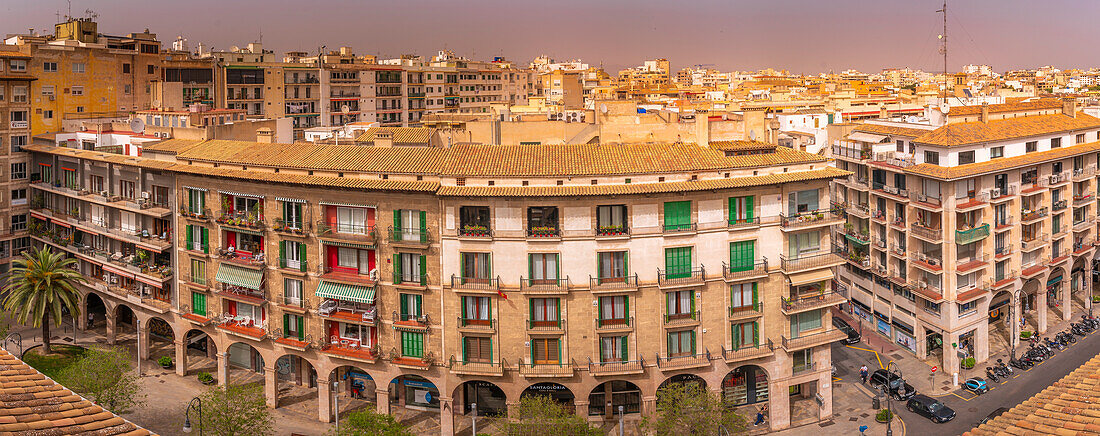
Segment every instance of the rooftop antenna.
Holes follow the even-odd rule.
[[[948,85],[948,80],[947,58],[948,54],[947,35],[947,0],[944,0],[942,9],[937,11],[938,13],[942,13],[943,17],[943,33],[939,36],[942,42],[940,51],[943,56],[944,86],[943,89],[943,100],[946,104],[947,89]]]

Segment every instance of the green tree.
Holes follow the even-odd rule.
[[[339,432],[334,427],[329,434],[336,436],[414,436],[413,432],[407,427],[399,423],[393,416],[386,414],[379,414],[371,410],[359,410],[348,413],[341,419]]]
[[[716,394],[709,392],[698,383],[671,383],[659,389],[657,393],[656,413],[643,419],[642,426],[646,431],[659,436],[688,434],[695,435],[719,435],[719,424],[734,434],[743,431],[746,427],[745,419],[738,414]]]
[[[76,269],[76,259],[66,258],[65,253],[54,253],[48,247],[44,249],[34,249],[24,252],[22,258],[15,259],[7,276],[8,281],[4,288],[5,297],[4,304],[5,309],[15,314],[17,321],[22,324],[30,322],[33,326],[42,328],[43,344],[43,354],[50,354],[50,326],[51,316],[56,326],[61,326],[63,307],[73,316],[80,316],[79,300],[81,296],[73,284],[86,282],[84,278]]]
[[[205,434],[217,436],[253,436],[274,434],[275,421],[271,410],[267,407],[262,384],[248,384],[246,385],[227,385],[223,387],[212,387],[201,396],[202,418],[202,427]],[[192,413],[192,418],[197,417]]]
[[[587,436],[604,435],[603,431],[590,427],[584,418],[573,414],[546,395],[523,395],[515,411],[515,415],[506,425],[506,434],[510,436],[532,435],[547,436]]]
[[[120,348],[88,348],[79,359],[70,366],[62,370],[58,377],[61,384],[91,399],[97,404],[117,414],[126,412],[144,404],[145,395],[140,387],[137,374],[132,370],[129,353]]]

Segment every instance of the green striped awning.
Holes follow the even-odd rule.
[[[323,243],[327,245],[368,250],[374,250],[376,247],[373,245],[352,243],[350,242],[339,241],[327,239],[323,239]]]
[[[246,229],[230,225],[234,228],[228,231],[232,231],[236,233],[240,233],[247,234],[255,236],[263,236],[263,232],[259,231],[252,230]]]
[[[375,293],[375,287],[360,286],[333,282],[321,280],[315,293],[318,297],[368,304],[373,304]]]
[[[215,279],[220,282],[227,284],[244,287],[256,290],[260,290],[262,282],[262,271],[259,271],[224,263],[219,265]]]

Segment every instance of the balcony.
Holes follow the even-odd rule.
[[[689,355],[675,356],[667,356],[663,357],[657,354],[657,366],[662,371],[671,371],[708,366],[710,363],[711,357],[708,349],[703,352]]]
[[[1050,265],[1058,264],[1067,260],[1070,258],[1070,254],[1068,250],[1064,248],[1057,251],[1052,251],[1051,256]]]
[[[506,360],[502,359],[497,362],[480,362],[457,359],[452,355],[447,366],[452,374],[497,377],[503,376],[505,367],[507,366]]]
[[[836,329],[831,329],[820,332],[806,335],[794,338],[788,338],[785,336],[781,336],[783,349],[790,352],[822,345],[826,345],[839,340],[847,338],[847,334],[840,330]]]
[[[412,248],[425,248],[429,246],[431,234],[426,229],[422,231],[420,228],[410,229],[402,228],[396,229],[392,226],[387,228],[388,241],[393,245]]]
[[[281,218],[273,219],[272,230],[281,234],[287,235],[304,236],[310,233],[310,229],[306,222],[298,221],[288,221]]]
[[[612,376],[632,374],[640,374],[644,372],[644,360],[640,358],[638,360],[626,361],[592,362],[589,358],[588,365],[589,373],[593,376]]]
[[[269,334],[269,335],[275,343],[283,347],[299,351],[307,351],[313,344],[314,340],[312,335],[305,335],[300,339],[293,336],[287,336],[282,329],[276,329]]]
[[[1049,235],[1045,234],[1041,236],[1037,236],[1033,234],[1025,234],[1021,242],[1021,251],[1026,252],[1033,251],[1049,244]]]
[[[870,217],[869,206],[866,204],[861,204],[857,203],[847,209],[848,213],[857,217],[867,219]]]
[[[1017,185],[1008,185],[1000,188],[990,188],[988,191],[988,197],[990,202],[994,203],[998,203],[1009,200],[1017,194]]]
[[[499,293],[500,289],[500,281],[499,277],[491,278],[469,277],[463,277],[451,275],[451,288],[456,291],[471,292],[494,293]]]
[[[872,241],[872,245],[876,248],[880,250],[886,250],[888,246],[886,240],[881,237],[877,237]]]
[[[870,218],[871,219],[877,222],[884,223],[886,219],[886,215],[884,211],[880,209],[875,209],[871,211]]]
[[[1053,187],[1061,185],[1070,182],[1070,175],[1068,171],[1064,171],[1056,174],[1052,174],[1048,177],[1049,179],[1048,186]]]
[[[29,128],[29,121],[10,121],[9,124],[9,128],[12,129],[25,129]]]
[[[1096,217],[1091,215],[1087,215],[1083,220],[1077,221],[1073,223],[1073,231],[1078,232],[1084,231],[1088,230],[1092,228],[1096,221]]]
[[[1048,180],[1043,178],[1035,178],[1029,181],[1022,181],[1020,192],[1022,196],[1029,196],[1038,195],[1048,188]]]
[[[248,303],[254,305],[262,305],[267,303],[266,290],[257,290],[236,286],[223,284],[219,284],[217,288],[217,294],[225,298],[237,301]]]
[[[528,240],[552,240],[556,241],[561,239],[561,229],[557,226],[533,226],[531,227],[527,227],[525,233]]]
[[[1006,245],[995,247],[995,251],[994,255],[995,259],[1001,259],[1011,255],[1014,252],[1013,247],[1010,243],[1009,245]]]
[[[870,147],[852,147],[843,145],[833,144],[832,149],[833,157],[839,157],[854,160],[863,161],[871,158],[871,151]]]
[[[843,223],[844,219],[837,210],[831,209],[818,209],[820,210],[797,213],[790,216],[780,215],[781,229],[786,230],[802,229],[834,225]]]
[[[1047,263],[1049,262],[1049,258],[1044,258],[1040,260],[1034,260],[1023,265],[1023,269],[1021,271],[1021,278],[1027,279],[1039,276],[1047,270]]]
[[[39,182],[31,184],[32,188],[53,193],[60,195],[114,208],[123,209],[127,211],[158,218],[168,218],[173,212],[162,204],[151,202],[145,199],[137,200],[116,195],[111,195],[107,192],[95,193],[87,189],[76,186],[65,187],[59,182],[51,184]]]
[[[788,316],[799,313],[829,307],[848,302],[845,297],[831,290],[827,290],[823,292],[796,296],[790,298],[782,297],[782,302],[781,311]]]
[[[235,214],[223,213],[216,218],[216,222],[224,226],[252,230],[263,230],[265,226],[262,215],[258,216],[254,214],[234,213]]]
[[[726,281],[732,281],[745,280],[755,278],[766,277],[768,273],[767,270],[768,269],[767,258],[763,258],[763,260],[753,263],[738,262],[736,265],[723,262],[723,275]]]
[[[943,301],[943,296],[942,289],[938,286],[926,282],[922,280],[918,280],[910,283],[909,287],[912,291],[917,293],[926,299],[933,302],[939,302]]]
[[[1010,216],[1006,216],[1004,217],[1000,217],[995,219],[994,226],[994,231],[999,232],[1006,231],[1012,228],[1014,224],[1014,219]]]
[[[520,292],[528,294],[551,295],[568,294],[570,285],[569,278],[536,279],[520,277]]]
[[[630,291],[637,290],[638,284],[638,278],[636,274],[619,277],[590,277],[589,285],[592,293],[601,293]]]
[[[630,230],[628,226],[622,225],[607,225],[605,226],[598,226],[595,231],[595,236],[598,238],[615,238],[628,237],[630,234]]]
[[[895,243],[891,243],[889,253],[894,256],[900,258],[904,259],[907,255],[907,251],[906,247]]]
[[[1086,194],[1084,195],[1075,195],[1073,198],[1074,207],[1079,207],[1087,205],[1095,201],[1095,196],[1092,194]]]
[[[850,241],[856,244],[865,246],[870,244],[871,240],[869,232],[865,230],[858,231],[853,228],[849,229],[845,229],[844,236]]]
[[[431,325],[431,317],[427,314],[418,314],[404,313],[400,314],[395,310],[392,314],[392,318],[394,329],[400,330],[423,331],[428,331]]]
[[[860,178],[855,175],[849,175],[847,179],[841,179],[841,183],[847,184],[850,188],[855,189],[861,191],[867,191],[870,189],[870,185],[867,179],[863,178]]]
[[[559,361],[555,363],[527,363],[521,358],[518,364],[520,375],[527,378],[568,378],[573,376],[574,372],[574,362],[563,362]]]
[[[347,241],[369,244],[373,244],[376,240],[376,231],[375,226],[362,224],[330,223],[324,220],[317,220],[315,227],[318,237],[323,239]]]
[[[1052,212],[1057,212],[1065,209],[1068,207],[1068,203],[1066,199],[1062,199],[1053,202],[1051,208]]]
[[[905,202],[909,201],[909,190],[895,187],[876,182],[872,184],[872,190],[880,194],[885,194],[897,201]]]
[[[861,255],[854,252],[849,252],[846,257],[847,262],[852,265],[860,269],[866,270],[870,268],[872,264],[869,256],[865,255]]]
[[[735,307],[733,306],[728,306],[728,317],[730,321],[749,319],[762,316],[762,302],[758,301],[749,305]]]
[[[969,258],[959,259],[957,261],[956,271],[960,274],[965,274],[983,267],[988,266],[989,262],[988,256],[983,253]]]
[[[179,212],[182,217],[184,217],[189,220],[205,223],[210,221],[208,220],[213,216],[210,209],[203,209],[200,211],[192,212],[187,208],[185,207]]]
[[[700,320],[700,311],[697,310],[692,312],[670,314],[669,312],[663,315],[663,324],[667,327],[674,327],[692,325],[698,324]]]
[[[376,345],[372,347],[361,347],[357,342],[353,343],[349,341],[341,343],[329,343],[322,346],[320,352],[327,355],[344,359],[365,363],[375,363],[378,359],[381,352],[380,347]]]
[[[1086,241],[1082,241],[1074,242],[1073,247],[1073,255],[1075,256],[1085,254],[1092,250],[1095,246],[1095,240],[1090,240]]]
[[[632,331],[633,317],[627,317],[625,318],[617,318],[609,319],[595,318],[595,328],[598,333],[617,332]]]
[[[769,339],[766,344],[754,345],[748,345],[733,349],[727,349],[723,347],[722,355],[724,360],[728,363],[732,363],[766,357],[774,353],[774,343]]]
[[[1015,282],[1020,276],[1019,271],[1013,270],[990,279],[989,288],[996,290],[1011,284]]]
[[[553,333],[563,333],[565,329],[565,320],[537,320],[527,319],[527,330],[530,332]]]
[[[475,332],[492,332],[496,330],[497,326],[496,320],[492,319],[470,318],[461,316],[457,316],[457,325],[460,330]]]
[[[1084,168],[1079,168],[1072,170],[1071,176],[1071,180],[1075,182],[1083,181],[1092,177],[1096,175],[1096,165],[1090,165]]]
[[[791,258],[781,255],[781,269],[786,273],[792,273],[814,269],[826,268],[839,265],[846,261],[839,252],[831,251],[823,253],[810,253]]]
[[[280,257],[278,260],[280,269],[292,270],[302,272],[309,272],[308,262],[304,260],[295,259],[291,259]]]
[[[702,285],[705,281],[705,271],[704,267],[700,266],[699,267],[679,268],[668,270],[664,270],[658,269],[658,286],[664,288],[669,288]]]
[[[689,224],[664,224],[662,228],[662,232],[667,235],[684,234],[693,234],[697,229],[696,223],[691,223]]]
[[[220,321],[216,326],[220,330],[224,331],[229,334],[248,339],[257,341],[261,341],[267,338],[267,332],[262,323],[258,323],[248,317],[234,316],[225,313]]]
[[[481,239],[492,240],[492,231],[490,227],[486,225],[474,225],[464,224],[458,231],[458,236],[461,238]]]
[[[910,229],[913,236],[931,243],[939,244],[943,242],[943,233],[942,228],[933,228],[917,223],[913,223]]]
[[[318,265],[317,272],[321,279],[361,286],[374,287],[378,282],[378,278],[377,269],[373,269],[367,274],[361,274],[355,271],[348,271],[341,269],[334,269],[330,266],[322,265]]]
[[[981,241],[990,235],[990,228],[989,224],[982,224],[982,225],[966,230],[956,230],[955,241],[957,245],[963,245]]]
[[[378,319],[378,307],[372,304],[358,303],[328,298],[324,298],[317,309],[317,316],[341,322],[349,322],[370,325],[375,325]]]
[[[942,198],[938,196],[930,196],[915,192],[910,193],[911,204],[915,207],[926,210],[936,212],[942,211]]]

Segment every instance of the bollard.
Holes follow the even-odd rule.
[[[876,394],[876,396],[872,398],[872,409],[876,410],[876,411],[880,409],[881,407],[880,399]]]

